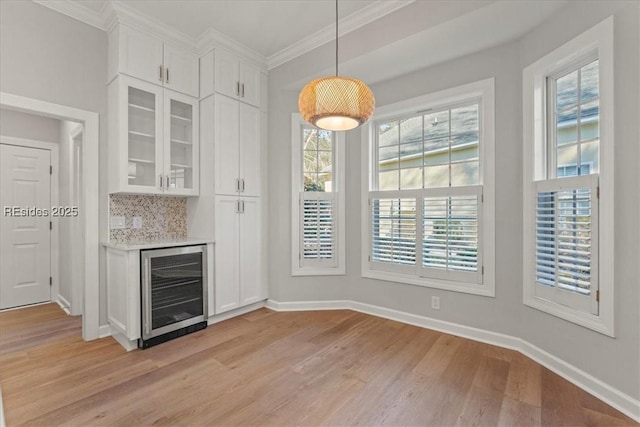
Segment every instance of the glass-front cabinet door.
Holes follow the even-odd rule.
[[[162,89],[154,86],[140,83],[139,85],[126,84],[127,115],[126,138],[126,161],[127,185],[132,191],[141,192],[162,192],[160,180],[162,172],[162,126],[160,121],[162,117]]]
[[[165,173],[167,181],[165,191],[173,194],[194,195],[198,193],[198,128],[198,118],[197,101],[193,98],[165,89],[164,95],[165,105]]]

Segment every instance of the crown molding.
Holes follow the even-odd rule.
[[[79,0],[32,0],[33,2],[68,16],[104,31],[110,31],[117,24],[124,24],[157,36],[177,45],[202,55],[213,48],[223,48],[239,53],[265,70],[272,69],[304,54],[333,40],[335,36],[335,24],[321,30],[268,57],[267,57],[212,28],[207,29],[199,37],[195,38],[179,31],[172,27],[158,20],[140,12],[122,0],[106,0],[99,12],[86,8]],[[414,0],[378,0],[368,6],[340,20],[340,36],[347,34],[382,17],[416,1]]]
[[[196,52],[197,39],[179,31],[173,27],[166,24],[141,12],[129,5],[124,1],[118,0],[106,1],[103,10],[103,16],[108,24],[108,31],[117,23],[123,24],[133,27],[138,30],[156,35],[162,39],[186,49]]]
[[[197,40],[197,49],[200,55],[205,53],[214,48],[222,48],[234,51],[242,55],[260,67],[266,70],[265,64],[267,63],[267,58],[263,55],[239,42],[210,27],[200,35]]]
[[[38,0],[31,0],[35,3],[68,16],[72,18],[104,31],[107,30],[101,14],[85,7],[80,2],[72,0],[60,0],[56,1]]]
[[[339,20],[339,36],[343,36],[414,2],[416,0],[378,0],[368,6],[344,18]],[[298,57],[335,39],[335,23],[308,36],[272,55],[267,58],[267,68],[270,70],[274,68]]]

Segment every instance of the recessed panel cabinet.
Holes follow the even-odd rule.
[[[265,299],[262,290],[260,243],[261,221],[260,214],[260,199],[247,197],[241,198],[230,196],[216,196],[215,231],[216,235],[215,278],[215,313],[218,314]]]
[[[193,52],[170,44],[154,36],[141,31],[135,30],[125,25],[120,24],[109,32],[109,73],[110,79],[121,73],[131,76],[192,96],[198,96],[198,58]]]
[[[198,140],[199,118],[197,99],[140,80],[121,75],[109,85],[109,139],[109,193],[173,194],[178,195],[197,195],[199,181]]]
[[[255,106],[260,106],[261,85],[261,74],[259,69],[248,62],[230,53],[220,49],[215,49],[215,69],[214,73],[215,85],[215,91],[230,97]]]
[[[225,195],[260,196],[260,113],[259,109],[223,96],[215,95],[215,193]]]

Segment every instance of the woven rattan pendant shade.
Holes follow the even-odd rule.
[[[332,76],[317,79],[310,82],[303,88],[299,96],[298,108],[301,114],[306,121],[320,128],[330,130],[347,130],[355,128],[366,122],[372,115],[375,105],[375,100],[372,92],[366,84],[357,79],[339,76]]]
[[[338,75],[338,41],[339,37],[338,24],[338,0],[335,1],[336,23],[335,76],[319,78],[308,83],[300,93],[298,102],[299,112],[306,121],[319,128],[334,131],[343,131],[353,129],[366,122],[371,116],[375,107],[375,100],[372,92],[368,86],[360,80]]]

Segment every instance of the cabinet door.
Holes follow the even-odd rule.
[[[240,127],[239,131],[240,149],[240,178],[242,179],[240,187],[242,194],[246,196],[260,196],[260,181],[261,177],[260,168],[261,163],[260,142],[261,127],[260,126],[260,112],[258,108],[241,103],[239,103],[239,107]]]
[[[119,171],[126,174],[126,181],[118,180],[127,183],[123,191],[143,193],[162,193],[162,187],[160,181],[163,170],[163,136],[162,119],[163,115],[162,88],[155,85],[128,78],[122,78],[120,98],[124,104],[119,107],[122,122],[120,144],[124,145],[120,159]]]
[[[239,94],[239,60],[234,56],[224,51],[217,49],[215,52],[215,88],[216,92],[235,98],[238,98]]]
[[[170,45],[164,44],[164,84],[166,88],[192,96],[197,97],[199,80],[198,69],[198,57],[192,53]]]
[[[214,261],[215,281],[214,285],[215,301],[215,315],[238,307],[240,295],[239,288],[239,225],[238,198],[220,196],[216,198],[215,208],[215,256]]]
[[[241,200],[240,227],[240,258],[239,263],[240,273],[240,305],[242,306],[257,302],[262,299],[261,268],[261,231],[260,198],[245,198]]]
[[[244,102],[245,102],[258,107],[260,106],[261,84],[261,74],[259,69],[245,62],[241,62],[239,67],[240,73],[239,80],[242,84],[240,98]]]
[[[238,102],[225,96],[215,95],[215,153],[215,194],[221,194],[232,195],[238,193],[239,141],[239,117]]]
[[[131,29],[121,24],[119,31],[120,42],[119,45],[120,50],[119,55],[119,71],[126,74],[149,82],[153,82],[161,85],[163,81],[161,67],[163,63],[163,45],[162,41],[146,34]]]
[[[190,195],[197,195],[199,187],[199,154],[198,121],[199,117],[197,99],[172,91],[164,90],[164,138],[165,142],[164,153],[164,159],[165,185],[166,191],[173,194]]]

